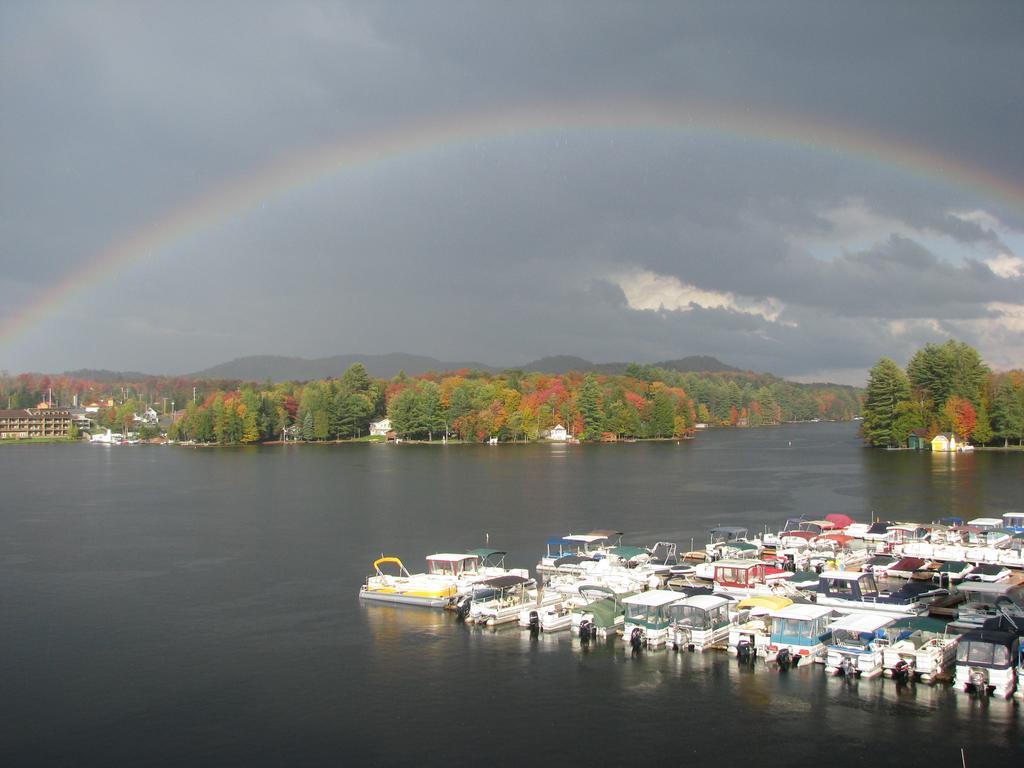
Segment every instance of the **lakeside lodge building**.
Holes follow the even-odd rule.
[[[7,439],[55,438],[68,437],[73,417],[69,410],[56,408],[29,408],[27,409],[0,409],[0,440]]]

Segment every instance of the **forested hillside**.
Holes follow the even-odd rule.
[[[99,402],[102,406],[97,418],[102,426],[129,428],[132,415],[150,404],[161,414],[177,411],[169,427],[169,437],[200,442],[251,443],[281,439],[286,432],[302,440],[332,440],[366,436],[371,421],[389,416],[398,435],[430,441],[446,434],[466,441],[538,439],[559,422],[581,440],[676,437],[691,434],[697,424],[745,427],[816,418],[848,419],[860,412],[860,390],[847,386],[798,384],[767,375],[728,371],[695,373],[631,364],[620,374],[570,372],[558,374],[464,370],[380,379],[370,377],[361,363],[352,364],[340,377],[307,382],[257,383],[149,377],[137,382],[106,382],[28,374],[0,379],[0,393],[14,407],[29,407],[49,397],[60,404]]]

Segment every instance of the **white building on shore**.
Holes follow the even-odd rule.
[[[371,422],[369,428],[371,436],[376,436],[387,437],[388,433],[392,430],[392,424],[390,418],[385,418],[378,421]]]
[[[566,428],[562,424],[558,424],[550,430],[547,438],[554,441],[558,441],[565,442],[568,438],[568,433]]]

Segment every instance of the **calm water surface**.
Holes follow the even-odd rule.
[[[762,665],[746,670],[724,654],[693,655],[662,651],[632,657],[620,642],[583,649],[566,632],[532,641],[516,627],[494,631],[462,626],[449,615],[418,609],[359,605],[357,589],[379,553],[399,554],[414,571],[428,552],[467,549],[489,542],[510,551],[509,564],[533,567],[550,535],[620,525],[628,543],[673,540],[686,550],[714,524],[776,525],[790,515],[844,512],[858,519],[998,515],[1024,505],[1024,456],[991,452],[955,457],[861,449],[854,425],[819,424],[703,433],[695,442],[599,446],[340,446],[207,450],[160,447],[112,448],[82,445],[0,446],[0,684],[0,765],[163,765],[522,764],[714,761],[726,765],[751,758],[772,765],[959,764],[965,746],[969,765],[1019,765],[1023,714],[1016,703],[973,700],[941,687],[826,678],[818,665],[781,674]]]

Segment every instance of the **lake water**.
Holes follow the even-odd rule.
[[[625,543],[704,543],[707,528],[716,524],[775,525],[796,514],[923,519],[1001,514],[1024,506],[1024,455],[996,453],[950,456],[862,449],[854,425],[821,423],[749,430],[715,430],[681,443],[580,446],[519,445],[483,446],[348,445],[206,450],[150,446],[0,445],[0,685],[0,765],[459,765],[716,761],[727,766],[749,758],[772,765],[961,764],[961,746],[970,765],[1010,765],[1021,757],[1023,712],[1017,703],[969,698],[944,687],[828,678],[817,665],[782,673],[761,664],[747,670],[723,653],[689,654],[663,650],[633,657],[621,642],[583,648],[565,632],[532,640],[516,627],[494,631],[464,626],[447,614],[412,608],[360,605],[356,593],[376,556],[396,553],[415,571],[426,554],[492,544],[509,551],[508,565],[534,567],[548,537],[604,527],[626,530]]]

